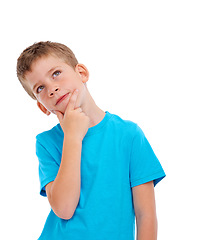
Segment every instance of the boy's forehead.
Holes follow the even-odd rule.
[[[42,79],[57,67],[60,67],[64,65],[62,64],[65,64],[63,60],[57,57],[53,56],[49,55],[51,56],[45,56],[41,57],[33,62],[31,66],[31,70],[26,73],[25,76],[26,80],[28,81],[31,86]]]
[[[47,55],[49,56],[44,56],[37,59],[32,63],[31,68],[31,72],[35,71],[36,70],[46,70],[51,67],[53,67],[58,64],[59,65],[63,64],[65,62],[62,59],[52,55]]]

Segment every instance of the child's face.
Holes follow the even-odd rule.
[[[37,105],[44,113],[48,115],[52,112],[59,111],[64,114],[70,97],[74,90],[78,88],[79,92],[78,97],[76,103],[76,107],[81,106],[85,95],[86,88],[84,83],[88,81],[89,74],[85,66],[81,64],[78,64],[75,69],[67,64],[61,59],[57,57],[51,55],[46,57],[42,57],[32,64],[31,71],[26,73],[25,77],[28,82],[30,87],[37,99]]]

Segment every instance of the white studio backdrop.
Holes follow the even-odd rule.
[[[39,196],[38,161],[35,154],[35,135],[50,128],[58,122],[55,116],[46,117],[37,109],[36,104],[23,90],[16,77],[16,61],[20,53],[28,46],[35,42],[48,40],[64,43],[72,49],[80,62],[86,65],[90,72],[88,88],[97,104],[102,109],[139,123],[168,176],[155,187],[158,219],[158,239],[178,240],[185,239],[219,239],[218,227],[219,201],[218,187],[219,137],[218,117],[219,37],[219,10],[218,1],[197,1],[193,0],[177,1],[139,1],[120,0],[114,1],[41,1],[4,1],[0,4],[1,12],[0,18],[1,28],[0,50],[1,82],[1,136],[2,140],[0,177],[1,183],[1,239],[38,239],[50,209],[47,199]]]

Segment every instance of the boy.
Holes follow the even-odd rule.
[[[23,87],[32,98],[36,100],[39,108],[43,113],[49,115],[54,112],[57,116],[60,123],[50,130],[38,135],[36,139],[36,151],[39,161],[40,194],[47,197],[51,206],[51,210],[39,239],[46,240],[135,240],[135,215],[137,224],[137,240],[155,240],[157,236],[157,226],[154,191],[154,187],[165,175],[163,169],[139,126],[135,123],[122,119],[118,116],[102,110],[96,105],[88,90],[86,83],[89,79],[89,73],[86,67],[78,62],[73,53],[69,48],[62,44],[51,42],[38,42],[24,50],[18,59],[17,66],[17,75]]]

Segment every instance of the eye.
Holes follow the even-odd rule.
[[[39,86],[36,91],[38,93],[40,93],[44,88],[44,86]]]
[[[55,77],[59,76],[61,72],[59,70],[55,71],[52,75],[54,77]]]

